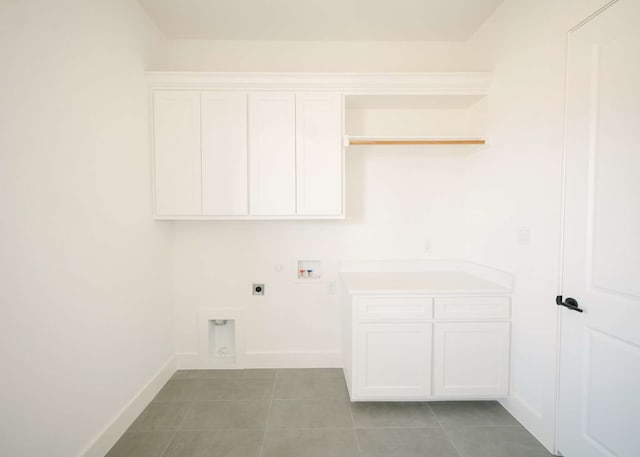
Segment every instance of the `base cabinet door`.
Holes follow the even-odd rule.
[[[506,322],[471,322],[467,323],[436,323],[434,327],[433,393],[435,397],[462,398],[503,397],[508,394],[510,324]]]
[[[360,323],[358,327],[356,396],[360,399],[417,399],[429,397],[431,392],[431,357],[432,323]]]

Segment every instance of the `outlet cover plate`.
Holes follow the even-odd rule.
[[[265,288],[264,284],[260,283],[253,283],[252,290],[252,294],[255,295],[264,295],[265,293]]]

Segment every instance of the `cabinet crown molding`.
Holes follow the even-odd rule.
[[[325,90],[340,91],[346,94],[427,94],[454,95],[472,94],[483,95],[488,93],[492,77],[491,72],[411,73],[287,73],[235,72],[160,72],[155,71],[145,73],[150,89],[184,89],[205,90],[209,89],[266,90]]]

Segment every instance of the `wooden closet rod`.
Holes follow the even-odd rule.
[[[349,145],[480,145],[485,144],[485,140],[481,139],[434,139],[412,140],[381,140],[353,139],[349,139]]]

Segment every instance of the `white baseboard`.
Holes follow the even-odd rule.
[[[243,354],[241,364],[236,368],[327,368],[342,367],[342,354],[340,351],[330,352],[308,352],[286,351],[284,352],[247,352]],[[210,367],[203,364],[201,357],[196,353],[178,353],[176,356],[176,364],[179,369],[205,369]]]
[[[548,425],[543,415],[522,398],[516,394],[512,394],[508,399],[499,400],[503,407],[513,416],[539,441],[546,447],[549,452],[553,453],[555,444],[553,434],[549,435],[547,430],[552,429]],[[545,424],[547,425],[545,430]]]
[[[126,404],[109,425],[104,428],[77,457],[103,457],[111,448],[139,415],[147,406],[164,385],[175,372],[175,357],[171,356],[170,358],[136,395]]]

